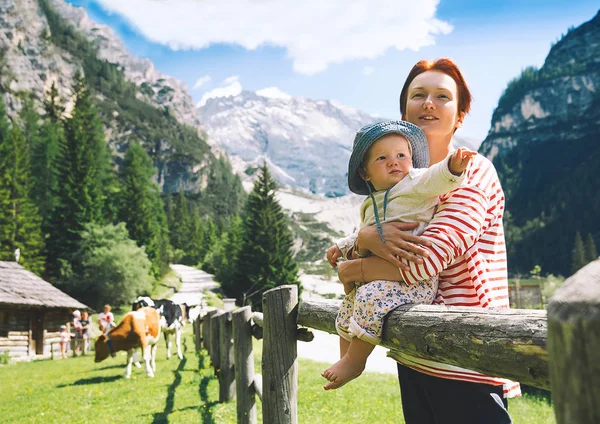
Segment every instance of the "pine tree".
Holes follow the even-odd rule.
[[[28,149],[25,138],[18,125],[14,122],[10,133],[4,140],[0,149],[3,159],[0,168],[2,191],[2,208],[8,207],[8,222],[2,222],[6,227],[6,232],[2,232],[3,236],[0,257],[5,260],[14,260],[14,252],[18,247],[21,252],[20,264],[39,275],[43,272],[45,259],[43,255],[44,245],[41,228],[41,221],[37,209],[30,198],[31,180]],[[8,200],[5,196],[8,191]]]
[[[160,277],[168,269],[169,246],[165,212],[157,185],[151,180],[154,172],[151,159],[143,148],[138,144],[131,144],[125,156],[120,173],[122,192],[120,207],[120,220],[125,223],[131,238],[137,242],[138,246],[145,246],[148,257],[152,263],[153,272],[156,277]]]
[[[235,268],[238,263],[243,241],[243,222],[240,217],[234,216],[230,222],[230,226],[227,232],[223,234],[222,249],[222,257],[215,263],[215,278],[221,282],[222,289],[226,294],[235,293],[235,284],[236,270]]]
[[[48,242],[48,265],[50,278],[64,277],[73,271],[77,272],[78,264],[71,264],[85,224],[90,223],[105,223],[107,219],[106,203],[109,190],[115,186],[114,177],[111,173],[111,165],[101,120],[92,102],[91,95],[85,85],[83,78],[76,74],[73,90],[76,99],[71,117],[65,121],[65,140],[60,144],[56,166],[60,182],[57,192],[57,205],[52,214],[52,225]]]
[[[586,261],[584,262],[588,263],[598,259],[598,255],[595,243],[593,238],[591,234],[589,232],[587,238],[585,247]]]
[[[586,265],[586,259],[585,250],[581,235],[578,230],[575,237],[574,246],[572,252],[572,274],[574,274],[581,268]]]
[[[31,143],[32,189],[32,198],[38,208],[42,221],[42,229],[47,236],[52,228],[52,218],[54,211],[58,204],[57,194],[58,190],[58,174],[57,163],[60,146],[65,142],[64,137],[63,124],[60,119],[63,110],[58,103],[56,88],[54,82],[48,94],[48,99],[44,102],[46,113],[44,120],[39,131],[40,137]]]
[[[190,218],[191,225],[190,232],[190,250],[188,253],[190,263],[196,265],[201,263],[206,251],[204,240],[204,225],[197,208],[194,208]]]
[[[45,118],[53,123],[58,123],[62,121],[62,116],[64,112],[64,108],[61,104],[61,101],[55,82],[53,82],[50,88],[44,101],[44,109],[46,113]]]
[[[172,246],[176,249],[182,250],[186,255],[189,245],[190,221],[187,200],[182,186],[181,185],[173,207],[173,218],[171,226],[169,229]]]
[[[14,230],[14,220],[11,211],[11,192],[10,187],[11,183],[10,166],[10,140],[9,136],[10,128],[4,104],[0,97],[0,254],[5,259],[10,260],[14,260],[14,256],[9,258],[8,252],[12,254]]]
[[[288,220],[275,198],[276,184],[269,172],[265,163],[259,171],[257,179],[246,203],[243,227],[243,239],[237,264],[235,280],[228,295],[237,298],[240,304],[252,304],[254,310],[262,310],[262,294],[267,290],[284,284],[295,284],[299,285],[297,265],[293,258],[292,251],[293,238],[288,226]]]

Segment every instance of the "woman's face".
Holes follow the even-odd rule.
[[[407,103],[403,119],[420,127],[429,139],[444,137],[451,139],[455,129],[462,126],[464,114],[458,114],[458,96],[456,82],[448,75],[438,71],[426,71],[413,79],[408,88]]]

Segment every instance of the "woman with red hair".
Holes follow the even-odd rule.
[[[354,257],[367,257],[361,261],[353,260],[340,263],[338,273],[342,281],[400,280],[410,285],[439,274],[439,289],[433,304],[487,308],[509,308],[506,254],[503,226],[504,196],[497,174],[492,163],[480,154],[470,161],[464,184],[459,188],[440,197],[435,215],[420,238],[404,231],[417,227],[411,223],[383,223],[384,244],[376,228],[367,226],[361,229],[354,246]],[[462,424],[477,423],[495,424],[512,422],[507,410],[506,398],[519,395],[520,389],[518,383],[411,355],[398,354],[393,357],[398,363],[398,372],[405,420],[409,424],[458,423]],[[453,136],[456,130],[462,126],[465,116],[470,111],[471,95],[461,71],[452,60],[444,58],[434,61],[419,61],[410,72],[400,94],[400,110],[403,119],[420,127],[427,137],[430,157],[430,166],[443,160],[454,151]],[[333,245],[328,252],[329,262],[335,263],[337,255]]]

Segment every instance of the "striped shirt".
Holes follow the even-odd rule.
[[[428,256],[421,264],[406,262],[410,267],[410,271],[401,270],[404,281],[411,284],[439,274],[439,288],[434,305],[509,308],[506,250],[502,220],[504,209],[504,194],[495,169],[490,161],[482,155],[477,155],[470,162],[465,180],[461,187],[440,197],[437,211],[422,236],[432,242]],[[403,365],[436,377],[496,385],[504,384],[504,397],[520,396],[520,387],[517,383],[419,357],[395,353],[392,357]]]

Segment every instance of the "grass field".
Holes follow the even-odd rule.
[[[183,338],[185,357],[181,362],[174,356],[167,362],[163,344],[159,346],[156,377],[150,380],[142,370],[134,367],[131,380],[123,379],[125,359],[124,354],[95,365],[92,356],[32,362],[0,367],[0,423],[202,423],[236,423],[235,402],[218,404],[218,383],[205,355],[194,353],[191,326],[187,326]],[[403,423],[396,376],[369,372],[356,381],[336,391],[326,392],[322,389],[323,381],[319,374],[327,365],[299,359],[299,392],[298,419],[300,423],[337,423],[341,421],[375,423]],[[552,408],[544,399],[525,396],[510,402],[509,408],[515,424],[540,424],[555,423]],[[255,357],[256,371],[260,373],[260,342],[256,342]],[[257,398],[260,422],[261,413],[260,402]]]

